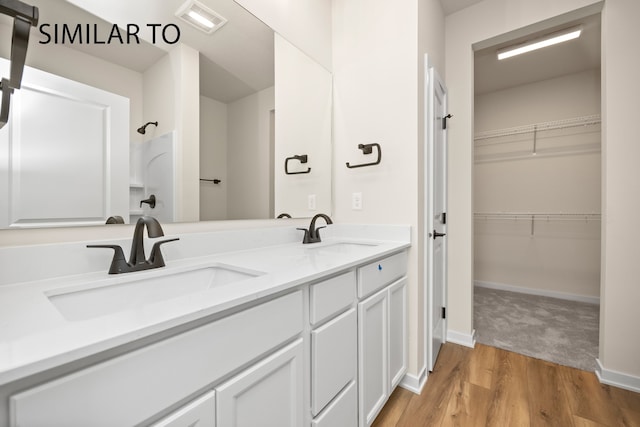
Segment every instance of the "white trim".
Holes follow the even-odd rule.
[[[595,372],[598,379],[601,383],[640,393],[640,377],[636,377],[631,375],[611,370],[605,369],[599,359],[597,357],[596,362],[597,366]]]
[[[550,290],[530,288],[506,284],[482,281],[478,281],[474,281],[474,286],[486,288],[520,293],[533,295],[550,297],[555,298],[592,304],[596,305],[600,305],[600,298],[592,296],[573,294],[566,293]]]
[[[426,384],[428,375],[427,376],[426,368],[423,368],[419,376],[416,376],[412,374],[406,374],[403,378],[399,384],[399,386],[418,395],[420,395],[425,384]]]
[[[475,328],[470,334],[449,330],[447,332],[447,341],[452,343],[462,345],[467,347],[474,348],[476,343],[475,334]]]

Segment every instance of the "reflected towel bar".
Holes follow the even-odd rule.
[[[289,175],[298,174],[306,174],[310,173],[311,169],[310,167],[305,171],[294,172],[290,172],[288,168],[288,162],[291,160],[296,160],[300,161],[301,164],[306,164],[308,161],[308,155],[304,154],[305,155],[295,155],[291,157],[287,157],[284,164],[285,174]]]

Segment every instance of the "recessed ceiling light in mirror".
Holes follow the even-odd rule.
[[[177,16],[205,33],[210,34],[222,27],[228,20],[196,0],[189,0],[181,6],[176,13]]]

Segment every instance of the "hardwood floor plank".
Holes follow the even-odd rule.
[[[614,398],[611,393],[612,387],[600,383],[594,373],[560,366],[560,370],[567,396],[568,401],[574,415],[605,425],[613,427],[629,427],[634,426],[634,422],[622,410],[619,403]]]
[[[488,389],[492,388],[494,375],[496,348],[480,344],[477,344],[474,350],[474,357],[472,357],[469,363],[469,382],[475,385]]]
[[[575,427],[609,427],[602,424],[574,415],[573,418],[573,423]]]
[[[486,426],[487,413],[492,395],[491,390],[471,383],[467,381],[458,381],[459,385],[455,388],[444,416],[441,425],[444,427],[482,427]]]
[[[456,381],[467,363],[471,349],[453,345],[442,348],[436,366],[426,382],[430,385],[424,389],[421,395],[413,398],[407,407],[406,411],[397,423],[397,427],[436,426],[440,426],[447,410],[453,391],[452,382]]]
[[[372,427],[394,427],[406,409],[412,398],[417,395],[400,387],[398,387],[392,394],[389,399],[389,400],[372,425]]]
[[[527,361],[526,357],[512,352],[502,351],[497,354],[496,360],[495,383],[491,402],[488,409],[487,420],[487,425],[522,426],[530,426],[530,412],[526,380]]]
[[[563,384],[558,371],[558,365],[529,357],[527,361],[527,377],[530,407],[530,411],[531,425],[536,427],[541,426],[574,426],[573,417],[569,408],[569,404]]]

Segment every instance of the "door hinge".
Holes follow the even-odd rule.
[[[446,307],[442,307],[442,319],[446,319]]]
[[[442,118],[442,129],[447,129],[447,119],[449,119],[453,117],[452,114],[448,114]]]
[[[445,212],[444,211],[441,215],[441,222],[443,225],[447,223],[447,213]]]

